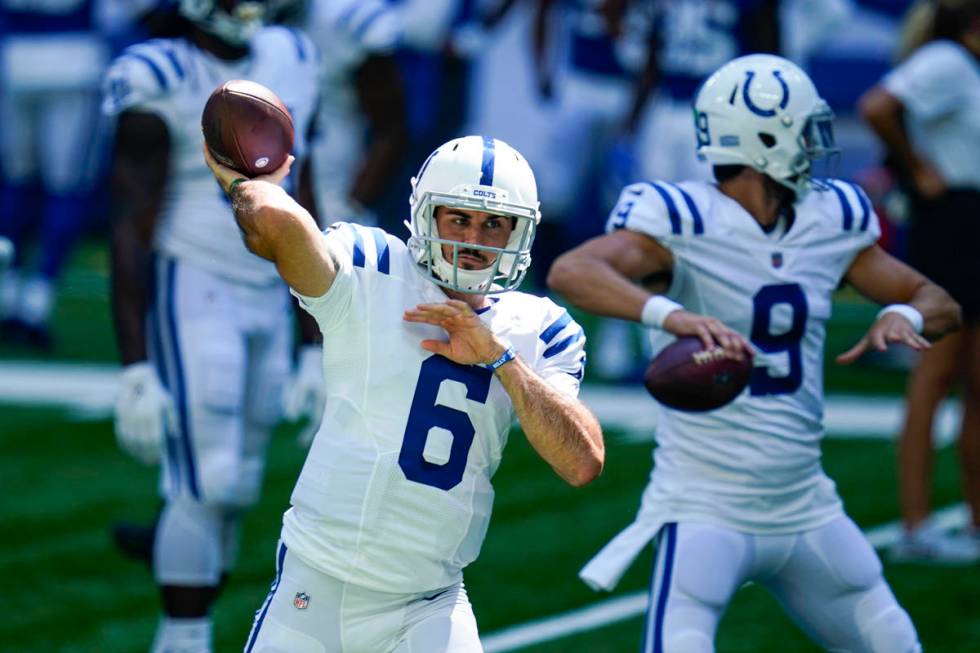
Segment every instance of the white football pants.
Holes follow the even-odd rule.
[[[843,516],[816,530],[787,535],[754,535],[702,523],[665,524],[659,535],[650,592],[650,603],[644,628],[643,653],[713,653],[716,627],[731,597],[745,582],[752,581],[766,587],[800,627],[815,643],[834,653],[916,653],[922,650],[909,615],[900,607],[884,579],[878,556],[852,520]]]
[[[276,576],[266,600],[256,614],[252,629],[245,646],[246,653],[483,653],[473,611],[462,583],[424,594],[399,594],[378,592],[340,581],[311,567],[280,542],[277,553]]]

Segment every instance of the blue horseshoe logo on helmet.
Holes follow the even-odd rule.
[[[755,75],[754,71],[746,71],[746,81],[743,87],[742,92],[743,100],[747,108],[755,114],[764,117],[772,117],[776,115],[776,109],[763,109],[755,105],[752,101],[749,95],[749,89],[751,82]],[[782,89],[782,97],[778,105],[780,109],[785,109],[788,104],[789,98],[789,89],[779,70],[774,70],[773,75],[779,83]]]

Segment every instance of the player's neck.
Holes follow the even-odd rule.
[[[489,303],[487,296],[482,294],[464,293],[452,290],[444,287],[443,291],[449,298],[465,302],[475,311],[486,307]]]
[[[235,61],[243,58],[249,54],[249,48],[247,45],[241,46],[230,44],[202,30],[195,28],[191,35],[191,39],[197,46],[218,58],[227,61]]]
[[[769,229],[775,224],[779,217],[786,198],[780,187],[760,173],[747,167],[741,174],[719,183],[719,190],[740,204],[760,225],[764,229]]]

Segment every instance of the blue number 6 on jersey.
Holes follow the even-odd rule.
[[[398,462],[407,479],[447,491],[459,484],[463,477],[469,452],[475,435],[475,428],[467,412],[436,403],[440,386],[444,380],[453,380],[466,385],[466,399],[484,404],[488,397],[493,372],[485,368],[458,364],[438,355],[434,355],[423,361],[408,419]],[[440,465],[428,462],[422,457],[430,431],[435,426],[451,432],[453,438],[448,462]]]

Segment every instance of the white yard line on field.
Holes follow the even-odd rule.
[[[648,592],[641,591],[597,602],[589,606],[549,617],[502,629],[481,638],[486,653],[505,653],[603,627],[644,614],[648,604]],[[938,528],[950,530],[964,526],[968,518],[968,510],[965,504],[957,504],[935,512],[932,519]],[[866,530],[865,535],[876,549],[885,548],[898,540],[901,530],[899,522],[891,522]]]
[[[25,361],[0,363],[0,403],[27,406],[57,406],[69,409],[79,419],[100,419],[110,416],[118,382],[119,367],[112,365],[100,365]],[[899,430],[903,408],[902,398],[886,396],[830,395],[826,398],[825,425],[830,437],[894,438]],[[623,432],[626,440],[639,442],[652,441],[656,422],[656,406],[641,387],[600,386],[591,384],[583,387],[581,397],[593,410],[603,425]],[[936,443],[943,446],[953,441],[958,428],[959,407],[957,401],[949,400],[940,410],[936,424]]]

